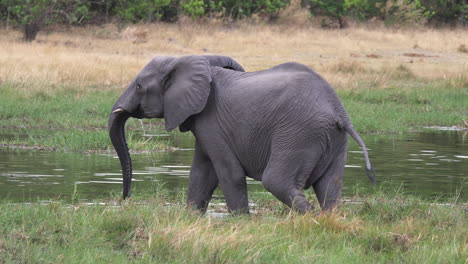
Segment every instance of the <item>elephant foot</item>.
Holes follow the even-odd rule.
[[[292,200],[293,201],[292,204],[291,208],[296,211],[302,214],[310,213],[315,211],[315,206],[313,206],[310,202],[306,200],[304,195],[302,194],[298,194],[300,195],[296,195]]]
[[[240,209],[232,210],[230,208],[229,213],[230,211],[231,215],[235,216],[244,215],[250,215],[250,213],[249,208],[238,208]]]
[[[322,211],[325,212],[330,212],[336,210],[340,204],[341,200],[339,199],[335,200],[327,200],[322,202]]]

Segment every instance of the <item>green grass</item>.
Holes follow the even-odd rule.
[[[122,89],[101,89],[93,87],[80,88],[62,87],[54,92],[42,92],[38,89],[31,92],[14,84],[2,83],[0,87],[0,126],[3,130],[15,128],[15,134],[9,137],[0,137],[0,145],[37,147],[56,150],[97,151],[107,151],[112,150],[106,127],[109,112],[114,102],[119,96]],[[451,126],[463,124],[468,118],[468,86],[462,81],[439,81],[425,82],[407,78],[386,88],[371,88],[379,85],[371,83],[363,83],[362,88],[353,90],[345,89],[336,89],[357,130],[362,133],[398,133],[405,132],[425,126]],[[149,130],[153,133],[160,133],[164,131],[162,120],[140,121],[131,118],[127,126],[130,150],[150,150],[167,149],[172,143],[167,137],[150,139],[139,136],[143,130]]]
[[[338,93],[354,125],[360,132],[369,133],[397,133],[406,132],[426,126],[461,126],[468,117],[468,83],[465,87],[453,85],[451,83],[438,81],[439,82],[419,83],[411,83],[404,86],[399,86],[395,85],[388,88],[380,89],[339,90]]]
[[[104,205],[65,204],[58,202],[45,205],[35,204],[0,204],[0,254],[3,263],[466,263],[468,259],[468,224],[466,220],[467,204],[438,205],[428,203],[408,195],[376,193],[370,196],[352,198],[363,202],[356,204],[344,204],[338,212],[322,215],[298,215],[289,211],[274,198],[251,198],[260,206],[257,213],[249,216],[228,216],[221,218],[198,214],[185,208],[182,194],[175,198],[169,198],[163,194],[150,198],[135,198],[118,206]],[[163,204],[170,201],[170,207]]]
[[[15,134],[9,137],[0,137],[0,144],[16,146],[31,146],[55,150],[61,150],[94,151],[98,150],[107,151],[112,149],[107,130],[107,124],[108,116],[115,100],[119,97],[120,91],[112,90],[100,90],[96,88],[90,88],[85,91],[72,88],[59,89],[55,93],[36,92],[32,93],[20,89],[11,84],[0,84],[1,95],[0,100],[0,126],[3,130],[15,129]],[[171,143],[169,139],[151,140],[139,136],[143,130],[150,129],[154,132],[162,132],[163,128],[159,120],[140,122],[135,119],[130,119],[127,126],[127,135],[129,146],[132,150],[156,150],[167,149]]]

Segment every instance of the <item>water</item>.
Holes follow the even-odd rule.
[[[466,131],[425,131],[417,133],[404,135],[364,135],[363,138],[370,150],[371,161],[376,170],[380,188],[395,190],[429,199],[452,199],[459,196],[458,201],[468,201],[468,135]],[[113,194],[120,195],[122,186],[119,162],[115,154],[106,154],[72,153],[18,150],[0,148],[0,199],[6,199],[17,202],[31,202],[55,200],[70,200],[73,195],[83,200],[90,200],[109,197]],[[193,138],[188,134],[183,136],[179,135],[174,138],[180,149],[176,151],[133,154],[134,168],[134,180],[132,189],[134,193],[150,193],[160,184],[172,192],[187,188],[189,171],[193,153]],[[365,192],[372,188],[364,172],[364,159],[358,146],[350,139],[347,165],[345,169],[344,196],[353,195],[356,191]],[[249,192],[266,192],[260,182],[248,179]],[[222,196],[219,190],[215,194]]]

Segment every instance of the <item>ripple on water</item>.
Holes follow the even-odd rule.
[[[89,181],[89,183],[97,183],[112,184],[122,184],[122,181],[118,182],[119,181]]]
[[[362,166],[358,165],[345,165],[345,168],[362,168]]]
[[[116,181],[120,181],[121,184],[122,182],[122,178],[105,178],[105,180]],[[140,182],[144,181],[144,180],[132,178],[132,182]]]
[[[51,178],[60,178],[65,176],[63,175],[56,175],[40,174],[36,174],[18,173],[0,173],[0,176],[10,177],[17,178],[40,178],[44,177]]]
[[[450,159],[439,159],[440,161],[451,162],[460,162],[460,160]]]
[[[94,176],[116,176],[121,175],[121,173],[94,173]]]
[[[368,146],[372,165],[376,169],[378,181],[387,183],[380,188],[394,189],[403,186],[405,192],[426,197],[453,197],[456,190],[462,190],[460,194],[461,200],[468,200],[468,183],[467,179],[468,163],[466,150],[468,143],[460,132],[423,132],[423,133],[404,135],[362,135],[363,139]],[[5,198],[21,201],[35,201],[39,198],[59,197],[65,200],[70,199],[76,190],[82,199],[92,199],[107,198],[111,192],[120,192],[122,183],[120,164],[116,155],[111,155],[52,152],[13,151],[1,149],[0,154],[0,199]],[[139,193],[154,192],[155,182],[170,193],[178,193],[178,189],[187,189],[193,154],[193,139],[188,137],[175,142],[181,142],[181,150],[133,155],[134,182],[135,191]],[[357,144],[350,142],[347,163],[345,170],[344,196],[353,195],[355,185],[371,190],[372,186],[368,182],[360,168],[364,167],[362,151]],[[261,183],[247,178],[249,192],[266,192]],[[222,192],[218,189],[215,193],[222,197]]]

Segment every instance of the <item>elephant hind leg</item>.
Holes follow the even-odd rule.
[[[331,210],[335,208],[339,205],[341,196],[344,170],[346,160],[347,150],[346,143],[333,159],[329,165],[324,171],[318,179],[313,183],[313,187],[322,210]]]
[[[306,156],[296,153],[297,158],[291,158],[291,156],[280,158],[274,158],[270,159],[269,164],[265,170],[262,177],[262,183],[266,189],[281,201],[297,212],[304,213],[314,210],[314,206],[307,200],[304,194],[304,186],[312,171],[315,164],[319,157],[313,158],[306,163],[298,163],[297,159],[304,160]]]

